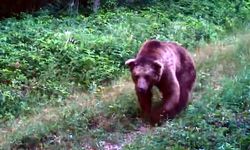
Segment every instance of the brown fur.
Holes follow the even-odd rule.
[[[136,92],[143,116],[143,117],[150,118],[151,123],[155,124],[159,122],[162,118],[172,118],[187,106],[189,96],[190,96],[196,77],[196,73],[195,66],[193,60],[186,49],[175,43],[169,42],[163,42],[156,40],[148,40],[143,44],[138,53],[135,59],[130,59],[126,61],[126,65],[130,67],[132,78],[135,84],[135,88]],[[151,108],[152,102],[151,100],[152,96],[151,90],[153,86],[157,86],[162,94],[162,104],[155,108]]]

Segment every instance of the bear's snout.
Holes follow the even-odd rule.
[[[137,91],[140,93],[146,93],[147,90],[143,88],[139,87],[137,87]]]
[[[137,85],[136,90],[141,93],[143,93],[147,92],[148,88],[148,85],[145,79],[141,78],[140,78],[137,83]]]

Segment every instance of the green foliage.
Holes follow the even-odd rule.
[[[241,71],[238,75],[234,76],[234,80],[231,80],[227,78],[224,82],[226,82],[223,84],[225,84],[223,89],[221,93],[221,99],[225,100],[222,102],[226,103],[233,108],[238,110],[238,109],[242,110],[249,109],[250,107],[250,85],[250,75],[249,68],[248,66],[248,70]]]

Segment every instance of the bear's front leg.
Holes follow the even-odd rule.
[[[141,110],[142,117],[145,119],[148,119],[150,117],[151,109],[152,102],[151,98],[152,100],[152,95],[151,91],[143,92],[137,91],[136,89],[136,92],[140,106]]]
[[[174,74],[170,79],[171,80],[162,80],[162,84],[159,87],[159,88],[162,93],[163,98],[162,103],[161,105],[155,108],[151,111],[151,124],[154,124],[159,123],[162,118],[172,118],[176,114],[176,110],[179,103],[180,95],[180,86],[178,81]]]
[[[162,112],[161,112],[163,116],[169,118],[173,118],[176,114],[177,109],[180,101],[180,88],[178,83],[176,83],[170,90],[170,91],[166,93],[170,93],[165,96],[163,96],[163,101]],[[162,94],[164,95],[166,94]]]

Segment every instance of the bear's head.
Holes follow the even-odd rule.
[[[162,63],[160,61],[156,60],[135,59],[130,59],[125,62],[125,65],[129,66],[131,73],[132,78],[135,84],[136,91],[138,92],[142,92],[142,93],[146,92],[152,88],[152,86],[159,82],[163,73],[163,69],[164,67]]]

